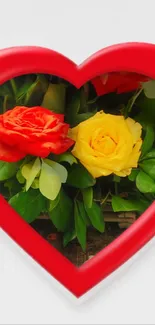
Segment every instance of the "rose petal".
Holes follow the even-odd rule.
[[[28,154],[44,158],[48,156],[50,153],[59,154],[63,153],[69,149],[74,143],[75,142],[71,139],[67,138],[63,139],[61,139],[55,142],[39,142],[28,143],[27,147],[25,149],[27,153]],[[22,146],[20,146],[20,149],[22,149]]]
[[[20,150],[13,148],[15,147],[10,147],[5,144],[1,142],[0,143],[0,159],[1,161],[12,162],[16,162],[22,159],[27,155],[21,151],[18,151]]]
[[[13,109],[5,113],[0,116],[0,135],[1,143],[5,146],[11,148],[8,150],[16,153],[19,148],[19,152],[22,152],[22,156],[27,154],[29,154],[41,157],[47,157],[51,153],[62,153],[66,150],[73,145],[74,141],[68,138],[67,138],[69,127],[68,123],[64,123],[64,114],[57,114],[47,109],[38,106],[29,108],[22,106],[18,106]],[[25,154],[23,152],[24,149]],[[5,159],[5,155],[3,155]]]

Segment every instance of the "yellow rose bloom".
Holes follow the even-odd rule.
[[[95,179],[96,178],[109,175],[113,173],[119,176],[124,177],[130,174],[133,167],[137,167],[137,166],[141,151],[140,150],[142,143],[141,135],[142,131],[142,126],[137,122],[130,118],[125,119],[123,116],[118,116],[104,113],[102,110],[90,118],[70,130],[70,136],[75,142],[72,152],[73,155],[80,160],[80,161]]]

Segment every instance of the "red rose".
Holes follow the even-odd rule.
[[[149,81],[148,80],[148,78],[144,76],[134,73],[127,72],[117,73],[113,72],[115,73],[111,73],[100,76],[95,78],[91,81],[94,86],[98,96],[100,96],[113,92],[117,92],[118,94],[133,91],[141,87],[141,82]]]
[[[50,153],[59,154],[63,153],[70,147],[74,144],[74,141],[67,137],[69,126],[68,124],[64,123],[64,115],[51,112],[51,111],[41,107],[33,107],[29,108],[20,106],[8,111],[0,116],[0,160],[10,162],[14,162],[19,160],[23,158],[28,154],[44,158],[48,156]]]

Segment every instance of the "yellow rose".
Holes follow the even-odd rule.
[[[70,130],[70,137],[75,140],[75,144],[72,153],[75,157],[79,159],[80,161],[91,174],[95,178],[109,175],[113,173],[119,176],[124,177],[130,174],[133,167],[137,167],[138,162],[140,155],[140,150],[142,143],[141,135],[142,131],[142,126],[130,118],[125,119],[123,116],[117,116],[105,113],[102,111],[97,113],[92,117]]]

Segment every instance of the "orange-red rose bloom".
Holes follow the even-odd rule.
[[[15,162],[23,158],[27,155],[32,155],[44,158],[48,156],[50,153],[59,154],[64,152],[73,145],[74,141],[67,137],[68,133],[69,125],[64,122],[64,115],[51,112],[51,111],[41,107],[33,107],[29,108],[20,106],[8,111],[0,116],[0,160],[8,162]]]

